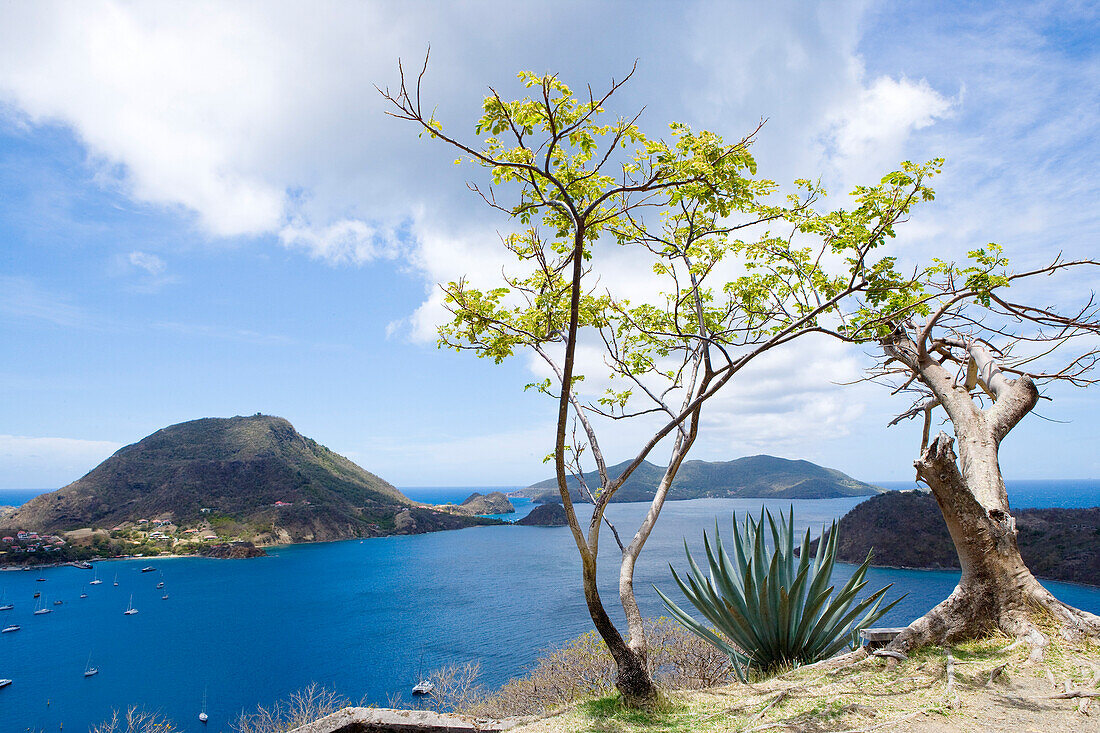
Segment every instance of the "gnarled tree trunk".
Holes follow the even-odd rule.
[[[984,387],[995,403],[984,411],[974,402],[966,385],[959,385],[937,360],[917,357],[911,350],[895,353],[916,368],[920,380],[932,390],[937,402],[946,408],[959,442],[958,460],[954,451],[954,439],[941,432],[925,449],[915,465],[920,479],[927,483],[938,502],[959,557],[962,577],[949,597],[913,623],[888,646],[891,650],[905,652],[927,644],[945,645],[997,629],[1028,642],[1037,658],[1048,641],[1036,622],[1044,615],[1067,635],[1100,633],[1100,617],[1071,607],[1057,600],[1036,580],[1021,558],[1017,544],[1017,532],[998,462],[1000,441],[1038,402],[1038,392],[1030,377],[1007,380],[983,348],[972,345],[970,351]]]

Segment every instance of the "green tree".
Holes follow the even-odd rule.
[[[394,105],[391,113],[455,148],[464,160],[487,169],[492,181],[486,188],[469,184],[488,206],[509,214],[517,228],[500,236],[515,265],[491,288],[460,280],[442,286],[454,320],[440,328],[440,344],[500,361],[522,350],[535,353],[553,376],[531,386],[557,401],[557,422],[551,450],[559,492],[580,557],[583,590],[591,618],[617,665],[616,686],[630,704],[651,700],[657,692],[646,667],[647,643],[634,591],[634,566],[660,514],[677,470],[697,438],[704,405],[758,356],[804,335],[825,330],[843,300],[863,291],[873,303],[909,282],[893,278],[893,260],[875,255],[916,203],[933,196],[925,181],[938,170],[938,160],[923,166],[906,165],[876,186],[857,189],[852,210],[820,213],[813,208],[825,193],[809,180],[796,181],[796,193],[783,198],[772,181],[759,177],[750,149],[758,129],[732,144],[716,134],[672,122],[668,141],[645,135],[637,124],[638,115],[606,121],[605,105],[630,76],[600,95],[576,96],[556,75],[519,74],[530,96],[508,102],[491,89],[474,130],[483,140],[469,144],[444,131],[436,116],[425,112],[419,94],[428,59],[411,89],[402,70],[399,89],[382,93]],[[669,458],[647,515],[631,536],[624,536],[605,514],[609,502],[635,469],[660,446]],[[645,302],[633,303],[600,280],[601,269],[615,251],[647,263],[661,284]],[[629,630],[625,640],[606,611],[596,583],[601,526],[609,527],[620,551],[619,595]],[[624,420],[648,420],[652,431],[619,476],[610,476],[599,439],[600,431]],[[601,351],[604,366],[581,374],[577,356],[581,340]],[[594,508],[586,523],[579,518],[569,490],[570,474]],[[600,485],[590,487],[583,477],[585,461],[595,464]],[[606,388],[585,386],[601,378]]]

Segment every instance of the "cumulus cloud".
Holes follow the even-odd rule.
[[[511,226],[467,191],[463,181],[483,173],[475,168],[450,166],[451,151],[384,114],[385,104],[373,85],[394,85],[398,56],[415,69],[430,41],[433,55],[422,92],[449,130],[469,133],[488,85],[517,96],[515,70],[556,71],[577,89],[589,81],[598,90],[640,56],[638,71],[611,110],[629,115],[646,104],[642,126],[658,135],[671,118],[720,131],[731,140],[769,119],[754,149],[764,174],[779,181],[820,176],[833,192],[876,179],[901,160],[948,155],[940,201],[900,229],[902,247],[917,254],[929,244],[955,253],[992,239],[1022,242],[1027,258],[1095,237],[1096,164],[1098,66],[1094,63],[1067,67],[1039,33],[989,17],[970,39],[932,29],[936,36],[869,50],[866,32],[876,20],[862,1],[808,7],[800,3],[691,3],[675,14],[655,5],[568,3],[538,6],[499,2],[464,4],[362,3],[227,5],[220,3],[128,4],[100,2],[9,4],[0,13],[0,108],[26,126],[65,125],[82,141],[105,186],[116,186],[135,200],[177,209],[212,240],[254,235],[334,265],[408,267],[422,275],[425,297],[417,309],[388,328],[391,337],[431,342],[446,314],[437,284],[468,275],[475,282],[491,285],[509,264],[496,235]],[[840,401],[830,387],[811,386],[849,378],[858,358],[821,350],[819,359],[781,361],[739,377],[753,388],[717,402],[711,418],[724,446],[793,439],[804,426],[818,423],[837,435],[861,408],[862,392]],[[18,281],[19,297],[0,291],[0,310],[57,323],[78,323],[86,316],[63,300]],[[653,275],[624,251],[605,251],[597,264],[605,283],[636,302],[654,298]],[[163,278],[164,261],[141,252],[128,264]],[[886,50],[894,61],[882,70],[872,62]],[[621,29],[609,40],[605,27]]]
[[[882,75],[860,90],[828,116],[826,137],[830,148],[829,159],[837,174],[850,184],[857,182],[874,183],[877,175],[892,169],[906,153],[906,143],[912,132],[928,127],[951,112],[953,102],[935,90],[924,80],[914,82],[903,77],[896,79]]]
[[[396,236],[390,231],[385,231],[364,221],[345,219],[317,228],[300,221],[285,225],[279,232],[279,240],[285,247],[305,250],[310,256],[335,264],[348,264],[361,265],[380,258],[393,259],[399,254],[399,247]]]

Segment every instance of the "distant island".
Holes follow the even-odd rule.
[[[938,504],[929,493],[913,490],[890,492],[870,499],[853,508],[838,523],[838,557],[845,562],[862,563],[870,549],[874,566],[928,569],[955,569],[959,567],[958,558]],[[1037,577],[1100,586],[1100,507],[1065,509],[1020,509],[1013,512],[1017,524],[1019,549],[1023,560]]]
[[[531,512],[516,522],[517,525],[526,526],[561,527],[568,525],[568,518],[562,505],[555,503],[542,503],[531,510]]]
[[[756,455],[725,462],[687,461],[682,464],[668,495],[668,500],[683,500],[703,498],[754,498],[809,499],[869,496],[882,493],[883,489],[857,480],[837,470],[823,467],[804,460],[791,460],[765,455]],[[643,461],[614,496],[613,502],[649,501],[653,498],[665,468]],[[560,501],[556,479],[548,479],[511,493],[510,497],[529,498],[536,502]],[[570,496],[574,502],[588,501],[575,478],[569,477]],[[622,474],[630,462],[624,462],[608,468],[608,472],[612,479]],[[584,475],[586,483],[591,487],[600,485],[595,471]]]
[[[515,512],[515,508],[504,493],[497,490],[484,495],[475,491],[460,504],[441,504],[439,508],[449,511],[473,516],[495,514],[507,514]]]
[[[461,508],[451,511],[412,501],[389,483],[300,433],[284,418],[261,415],[201,419],[170,426],[116,452],[82,478],[56,491],[38,496],[0,518],[0,564],[82,559],[90,555],[201,553],[205,545],[242,541],[263,545],[420,533],[502,523]]]

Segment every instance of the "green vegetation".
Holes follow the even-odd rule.
[[[843,562],[858,562],[873,550],[873,566],[924,568],[959,568],[958,555],[938,504],[932,494],[916,491],[886,492],[859,504],[839,520],[838,559]],[[1019,509],[1014,511],[1019,551],[1028,568],[1038,577],[1100,586],[1100,546],[1096,543],[1100,530],[1100,507],[1064,509]]]
[[[758,522],[747,514],[741,531],[733,515],[733,559],[727,554],[716,525],[714,547],[704,532],[704,545],[710,573],[708,578],[695,561],[684,542],[691,573],[684,582],[673,568],[673,577],[687,598],[721,634],[692,618],[660,590],[656,590],[675,619],[728,655],[739,678],[746,682],[750,668],[768,674],[782,668],[807,664],[831,657],[847,646],[858,646],[858,630],[871,625],[901,599],[880,608],[882,598],[890,586],[876,591],[860,601],[855,600],[866,585],[865,576],[871,560],[869,555],[835,597],[830,583],[837,556],[837,533],[834,521],[827,541],[819,544],[811,563],[811,534],[807,528],[800,549],[795,548],[793,506],[785,522],[782,513],[778,524],[767,510]],[[769,534],[765,537],[765,518]]]

